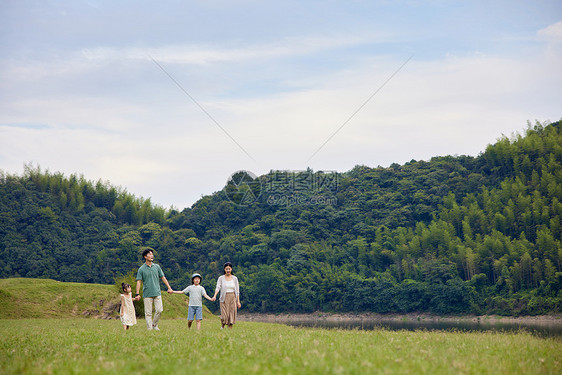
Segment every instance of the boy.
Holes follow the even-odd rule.
[[[185,294],[189,296],[188,311],[188,328],[191,328],[192,323],[195,317],[197,330],[200,330],[201,326],[201,322],[203,318],[202,313],[202,297],[204,297],[210,301],[214,301],[215,299],[208,296],[203,286],[200,285],[201,279],[201,275],[195,272],[192,276],[192,285],[188,286],[182,291],[173,291],[173,293],[178,294]]]

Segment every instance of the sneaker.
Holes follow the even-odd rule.
[[[151,327],[146,328],[149,330],[153,330],[153,328]]]
[[[160,330],[156,325],[154,328],[153,326],[153,330],[159,331]]]

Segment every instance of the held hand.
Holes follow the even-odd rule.
[[[173,289],[171,288],[169,288],[168,291],[169,294],[173,294]]]
[[[141,296],[139,295],[137,296],[132,300],[136,301],[140,301],[141,300]]]
[[[214,301],[212,302],[216,301],[216,297],[215,296],[211,298],[211,301]]]

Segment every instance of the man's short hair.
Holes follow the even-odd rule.
[[[155,253],[153,251],[153,249],[148,248],[144,250],[142,254],[142,256],[144,259],[149,252]]]

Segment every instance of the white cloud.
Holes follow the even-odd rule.
[[[557,44],[562,44],[562,20],[545,28],[538,31],[537,34],[539,38],[545,40],[550,43]]]
[[[201,194],[209,194],[221,188],[229,175],[236,170],[247,169],[261,175],[272,169],[304,169],[309,166],[317,169],[346,171],[358,164],[377,166],[447,154],[476,154],[501,135],[524,128],[526,120],[558,119],[559,114],[552,112],[557,89],[562,83],[554,65],[545,67],[540,56],[520,60],[482,55],[475,55],[428,61],[411,61],[307,164],[308,157],[404,62],[389,58],[367,59],[350,68],[324,73],[310,73],[306,84],[309,88],[241,98],[209,99],[200,103],[258,162],[253,162],[209,119],[167,81],[159,81],[169,92],[169,98],[158,97],[151,105],[128,98],[113,98],[37,99],[15,103],[12,116],[3,115],[2,123],[35,123],[39,119],[51,128],[37,129],[0,128],[0,137],[11,140],[0,151],[3,164],[19,170],[23,161],[34,161],[45,167],[70,173],[81,172],[91,179],[103,178],[166,206],[173,204],[182,208],[193,203]]]
[[[327,35],[307,35],[295,37],[289,37],[260,44],[245,43],[239,47],[228,45],[219,45],[184,44],[138,47],[107,47],[85,48],[73,54],[72,60],[82,57],[84,61],[117,60],[129,59],[136,60],[149,60],[153,58],[160,62],[179,64],[205,65],[213,63],[236,62],[241,62],[249,60],[264,60],[305,55],[314,55],[322,51],[331,50],[363,45],[391,42],[396,37],[391,34],[372,33],[364,35],[343,35],[339,34]]]

